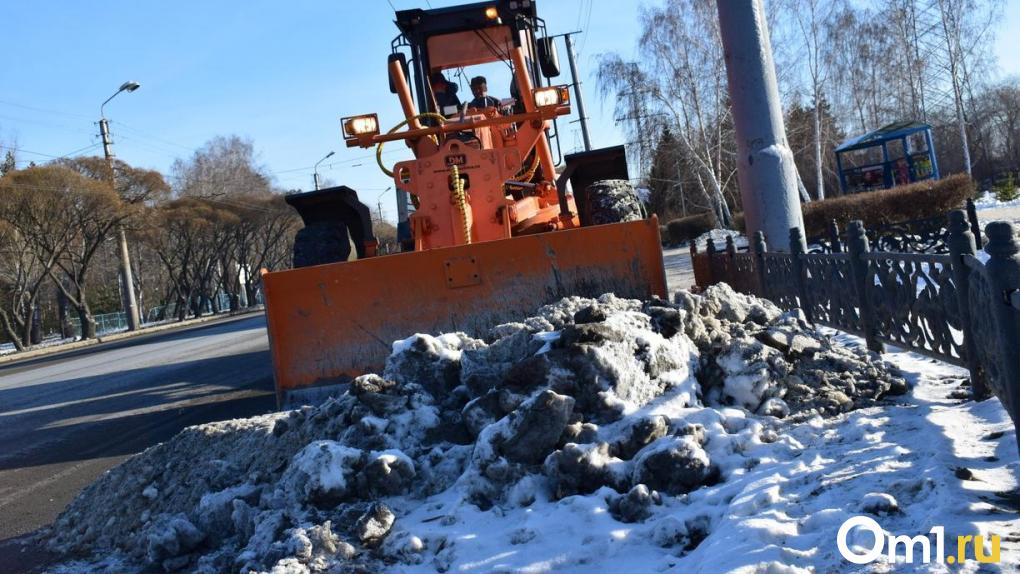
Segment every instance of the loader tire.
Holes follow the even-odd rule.
[[[293,251],[293,267],[297,268],[344,261],[348,260],[351,254],[352,248],[350,237],[346,226],[342,223],[317,223],[303,228],[296,233]]]
[[[586,189],[587,206],[590,224],[597,225],[640,220],[644,218],[641,203],[633,187],[627,180],[598,180]]]

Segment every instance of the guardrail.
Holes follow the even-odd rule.
[[[995,221],[985,227],[987,261],[981,260],[966,212],[957,209],[949,214],[945,241],[949,254],[903,253],[873,250],[863,223],[855,220],[848,228],[845,253],[804,253],[804,238],[799,228],[790,229],[791,253],[768,253],[761,232],[752,238],[749,253],[738,253],[730,237],[721,253],[710,240],[704,253],[692,242],[691,253],[697,286],[702,288],[724,281],[738,291],[768,298],[784,309],[800,308],[809,321],[862,336],[870,350],[883,353],[887,344],[918,352],[969,369],[973,396],[979,401],[993,394],[999,398],[1017,427],[1017,443],[1020,450],[1020,247],[1013,224]]]

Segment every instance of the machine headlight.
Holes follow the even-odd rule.
[[[345,138],[352,138],[365,135],[374,135],[379,133],[379,127],[377,114],[368,114],[366,115],[356,116],[348,118],[343,118],[341,121],[343,128]]]
[[[534,100],[537,107],[542,107],[555,106],[569,103],[569,92],[567,86],[555,86],[549,87],[538,88],[533,91]]]

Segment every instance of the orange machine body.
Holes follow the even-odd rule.
[[[448,117],[440,126],[422,127],[402,66],[396,60],[389,64],[389,73],[410,130],[347,136],[347,146],[366,148],[401,139],[414,151],[415,159],[397,163],[392,170],[395,186],[408,192],[416,199],[418,206],[410,221],[416,250],[446,247],[541,232],[578,227],[580,223],[573,197],[568,195],[562,205],[553,178],[556,172],[546,132],[554,118],[570,113],[569,100],[539,108],[532,96],[534,84],[528,70],[529,42],[514,46],[512,31],[506,26],[486,27],[486,36],[461,32],[432,37],[427,42],[432,71],[438,72],[446,68],[492,62],[504,57],[510,58],[524,113],[505,114],[495,108],[473,110]],[[454,168],[463,185],[465,198],[456,197],[453,179]],[[507,181],[523,185],[525,191],[514,194],[508,190]],[[495,51],[485,47],[492,44],[499,46]]]

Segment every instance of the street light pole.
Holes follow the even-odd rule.
[[[571,75],[579,119],[577,121],[580,125],[584,147],[584,151],[591,151],[591,144],[588,126],[588,117],[586,114],[581,86],[582,82],[579,78],[571,36],[581,33],[581,31],[570,32],[548,37],[555,38],[563,35]]]
[[[571,36],[579,32],[564,33],[564,40],[570,69],[574,85],[575,96],[577,104],[579,119],[585,151],[591,151],[591,144],[588,127],[588,118],[586,114],[581,87],[581,83],[576,66],[575,57]]]
[[[381,222],[383,219],[382,208],[382,204],[381,200],[384,195],[394,188],[392,186],[388,186],[377,198],[378,220]]]
[[[140,326],[139,314],[133,284],[133,278],[127,241],[123,225],[117,225],[120,256],[122,287],[122,305],[127,319],[129,331],[136,331]],[[101,106],[100,128],[105,158],[110,170],[111,185],[115,187],[115,178],[113,170],[113,161],[112,142],[107,121],[105,117],[104,108],[107,103],[123,91],[132,92],[141,87],[138,83],[129,81],[121,85],[117,92],[105,100]]]
[[[314,189],[319,191],[319,180],[317,170],[318,165],[327,159],[334,155],[335,151],[330,151],[327,155],[315,163],[313,170]]]

